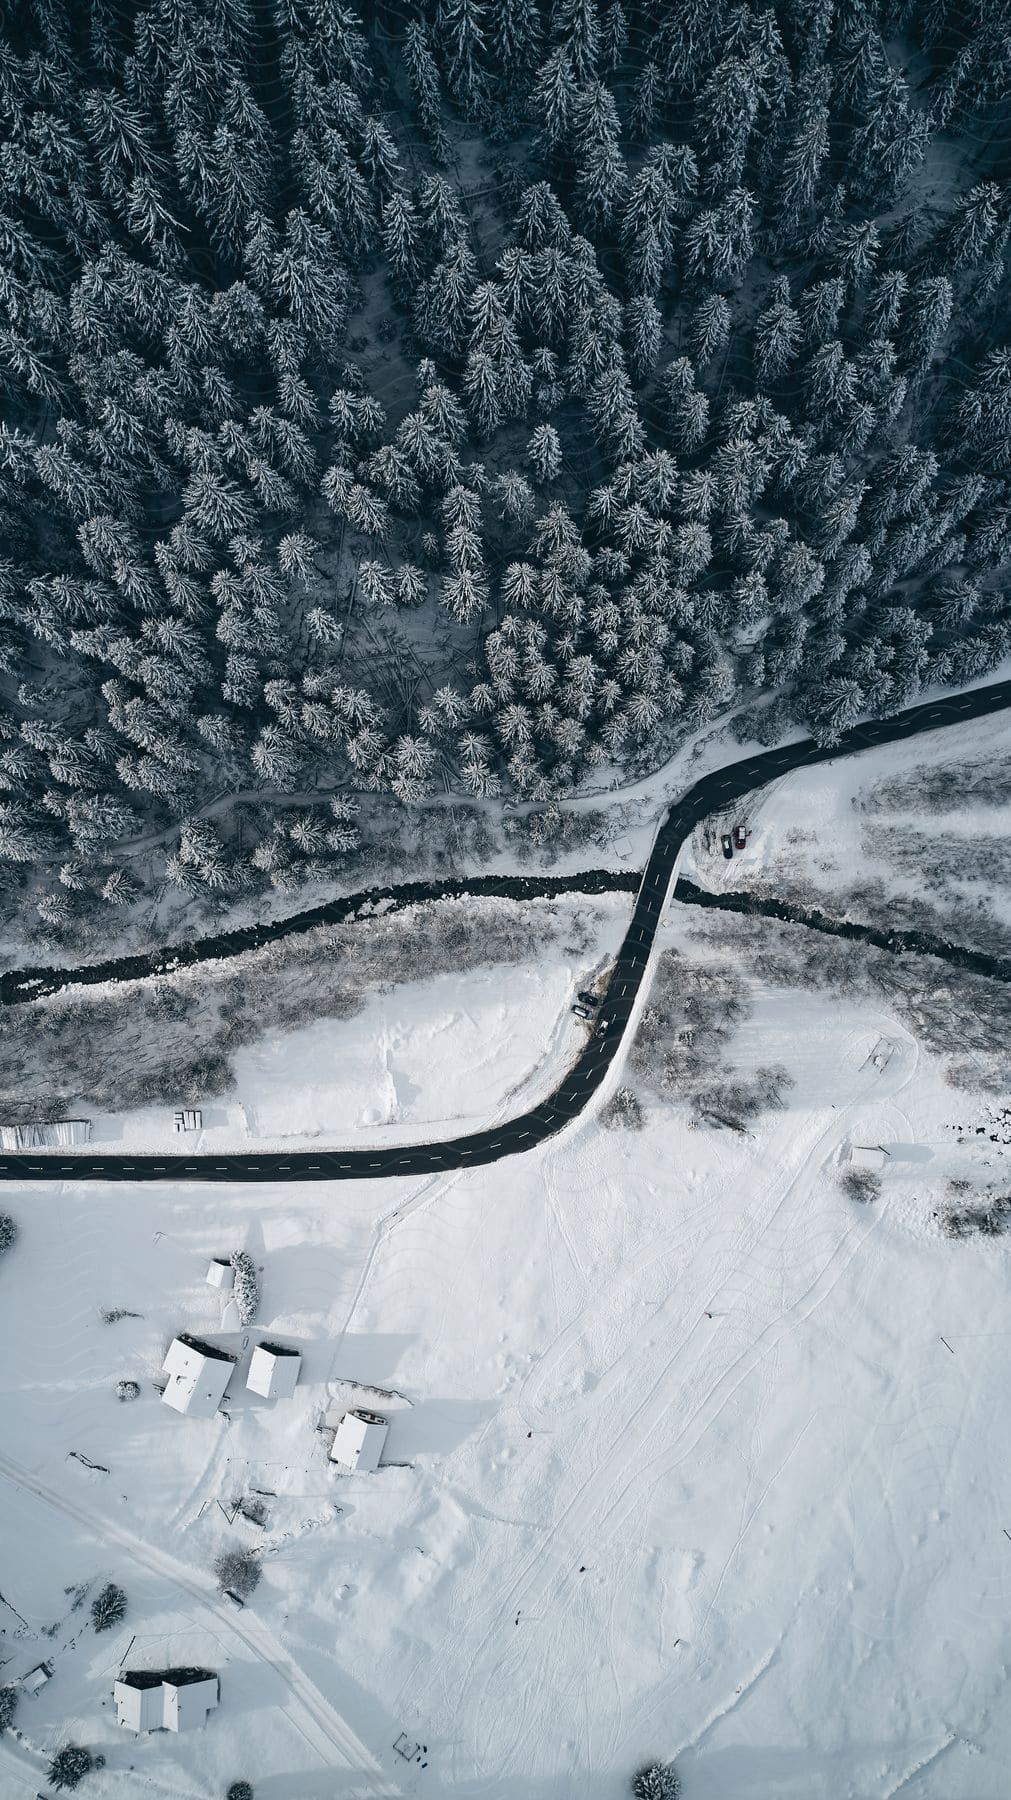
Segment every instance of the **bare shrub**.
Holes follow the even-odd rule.
[[[243,1599],[248,1598],[255,1590],[261,1578],[262,1570],[258,1561],[251,1551],[243,1548],[234,1548],[221,1552],[214,1564],[214,1572],[222,1592],[231,1592]]]
[[[954,1208],[938,1215],[942,1230],[951,1238],[962,1239],[978,1236],[994,1237],[1006,1231],[1011,1223],[1011,1196],[998,1196],[991,1199],[983,1206]]]
[[[13,1684],[0,1685],[0,1733],[12,1727],[16,1716],[20,1695],[19,1689]]]
[[[122,1402],[127,1402],[139,1399],[141,1390],[139,1383],[134,1380],[123,1378],[116,1383],[115,1393],[118,1400]]]
[[[113,1112],[139,1106],[197,1103],[228,1091],[235,1085],[230,1060],[237,1050],[272,1031],[295,1029],[325,1018],[347,1019],[359,1012],[374,987],[426,979],[436,974],[533,961],[570,926],[571,914],[552,903],[467,897],[410,906],[392,913],[350,920],[337,927],[319,926],[215,966],[209,964],[121,987],[112,997],[97,990],[71,991],[0,1010],[0,1104],[11,1119],[61,1118],[78,1106]]]
[[[125,1591],[111,1582],[106,1584],[92,1603],[90,1610],[94,1630],[99,1633],[110,1629],[122,1620],[127,1610],[127,1597]]]
[[[622,1129],[641,1130],[644,1124],[644,1112],[640,1099],[632,1089],[621,1085],[601,1110],[601,1123],[608,1129]]]
[[[0,1255],[8,1253],[17,1240],[19,1233],[19,1226],[13,1217],[7,1214],[0,1214]]]
[[[883,995],[918,1040],[947,1064],[950,1085],[996,1094],[1006,1093],[1011,1085],[1011,1072],[1004,1049],[1011,1025],[1011,995],[1006,984],[912,955],[901,955],[838,939],[822,937],[804,927],[761,918],[722,913],[717,921],[707,917],[691,930],[693,940],[734,952],[751,975],[769,986]]]
[[[226,1794],[226,1800],[254,1800],[254,1790],[252,1785],[248,1780],[241,1779],[230,1784]]]
[[[880,1197],[881,1189],[881,1178],[875,1171],[864,1168],[853,1168],[846,1171],[841,1178],[840,1185],[845,1195],[852,1201],[862,1203],[872,1203]]]
[[[783,1094],[794,1082],[784,1066],[761,1067],[752,1074],[730,1066],[729,1051],[737,1026],[749,1016],[751,1004],[738,973],[727,968],[701,964],[670,950],[660,957],[649,1003],[642,1013],[629,1058],[631,1068],[659,1094],[687,1101],[697,1117],[714,1119],[737,1129],[773,1106],[784,1106]]]

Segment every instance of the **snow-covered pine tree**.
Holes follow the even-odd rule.
[[[533,467],[540,485],[547,485],[557,477],[561,465],[562,449],[560,438],[555,428],[549,424],[542,424],[535,428],[527,447],[527,455]]]
[[[231,1253],[230,1262],[234,1272],[233,1295],[241,1324],[245,1326],[253,1323],[260,1303],[260,1288],[259,1275],[255,1264],[249,1253],[241,1250]]]
[[[554,151],[567,144],[572,130],[574,112],[579,91],[569,56],[563,46],[552,51],[539,68],[531,97],[531,114],[538,123],[538,144],[543,150]],[[540,247],[526,235],[527,248]]]
[[[438,0],[437,19],[437,39],[443,53],[449,90],[470,117],[479,116],[487,97],[487,78],[484,62],[485,50],[484,7],[476,0]]]
[[[693,357],[700,368],[705,368],[727,344],[730,336],[731,318],[729,305],[721,294],[707,295],[695,309],[689,330],[689,340]]]
[[[552,34],[560,44],[567,57],[576,85],[581,86],[593,80],[600,51],[600,31],[596,0],[554,0],[551,15]]]

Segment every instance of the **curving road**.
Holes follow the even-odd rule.
[[[699,780],[669,808],[643,873],[633,914],[618,955],[596,1032],[555,1092],[526,1114],[503,1124],[442,1142],[385,1148],[164,1156],[23,1153],[0,1157],[0,1181],[80,1179],[139,1181],[267,1182],[409,1177],[486,1164],[529,1149],[556,1134],[580,1114],[603,1081],[618,1050],[641,989],[658,926],[668,900],[681,847],[701,819],[791,771],[1011,707],[1010,680],[925,703],[888,718],[859,725],[846,732],[835,746],[822,748],[809,739],[732,763]]]

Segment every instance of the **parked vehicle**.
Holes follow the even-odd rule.
[[[743,850],[746,846],[748,832],[747,827],[743,824],[738,824],[734,827],[733,838],[734,847],[739,850]]]
[[[734,849],[732,838],[729,834],[721,834],[721,845],[724,857],[730,859],[733,857]]]
[[[577,1016],[586,1020],[591,1020],[593,1017],[593,1011],[589,1006],[581,1002],[578,1002],[572,1005],[572,1012]]]
[[[578,1001],[588,1007],[595,1009],[600,1005],[600,996],[589,990],[579,990],[577,996]]]

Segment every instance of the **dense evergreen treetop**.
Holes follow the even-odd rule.
[[[745,703],[743,732],[770,739],[797,720],[828,742],[857,717],[905,705],[923,683],[976,680],[1009,652],[1011,354],[1007,346],[1011,20],[1007,6],[939,0],[783,0],[779,3],[422,0],[416,7],[232,0],[22,0],[6,8],[0,60],[0,881],[37,936],[69,940],[94,905],[126,906],[144,885],[131,845],[157,843],[160,874],[185,894],[212,895],[327,878],[368,830],[371,792],[410,805],[436,788],[553,804],[599,763],[646,762],[700,723]],[[222,792],[258,802],[243,843]]]

